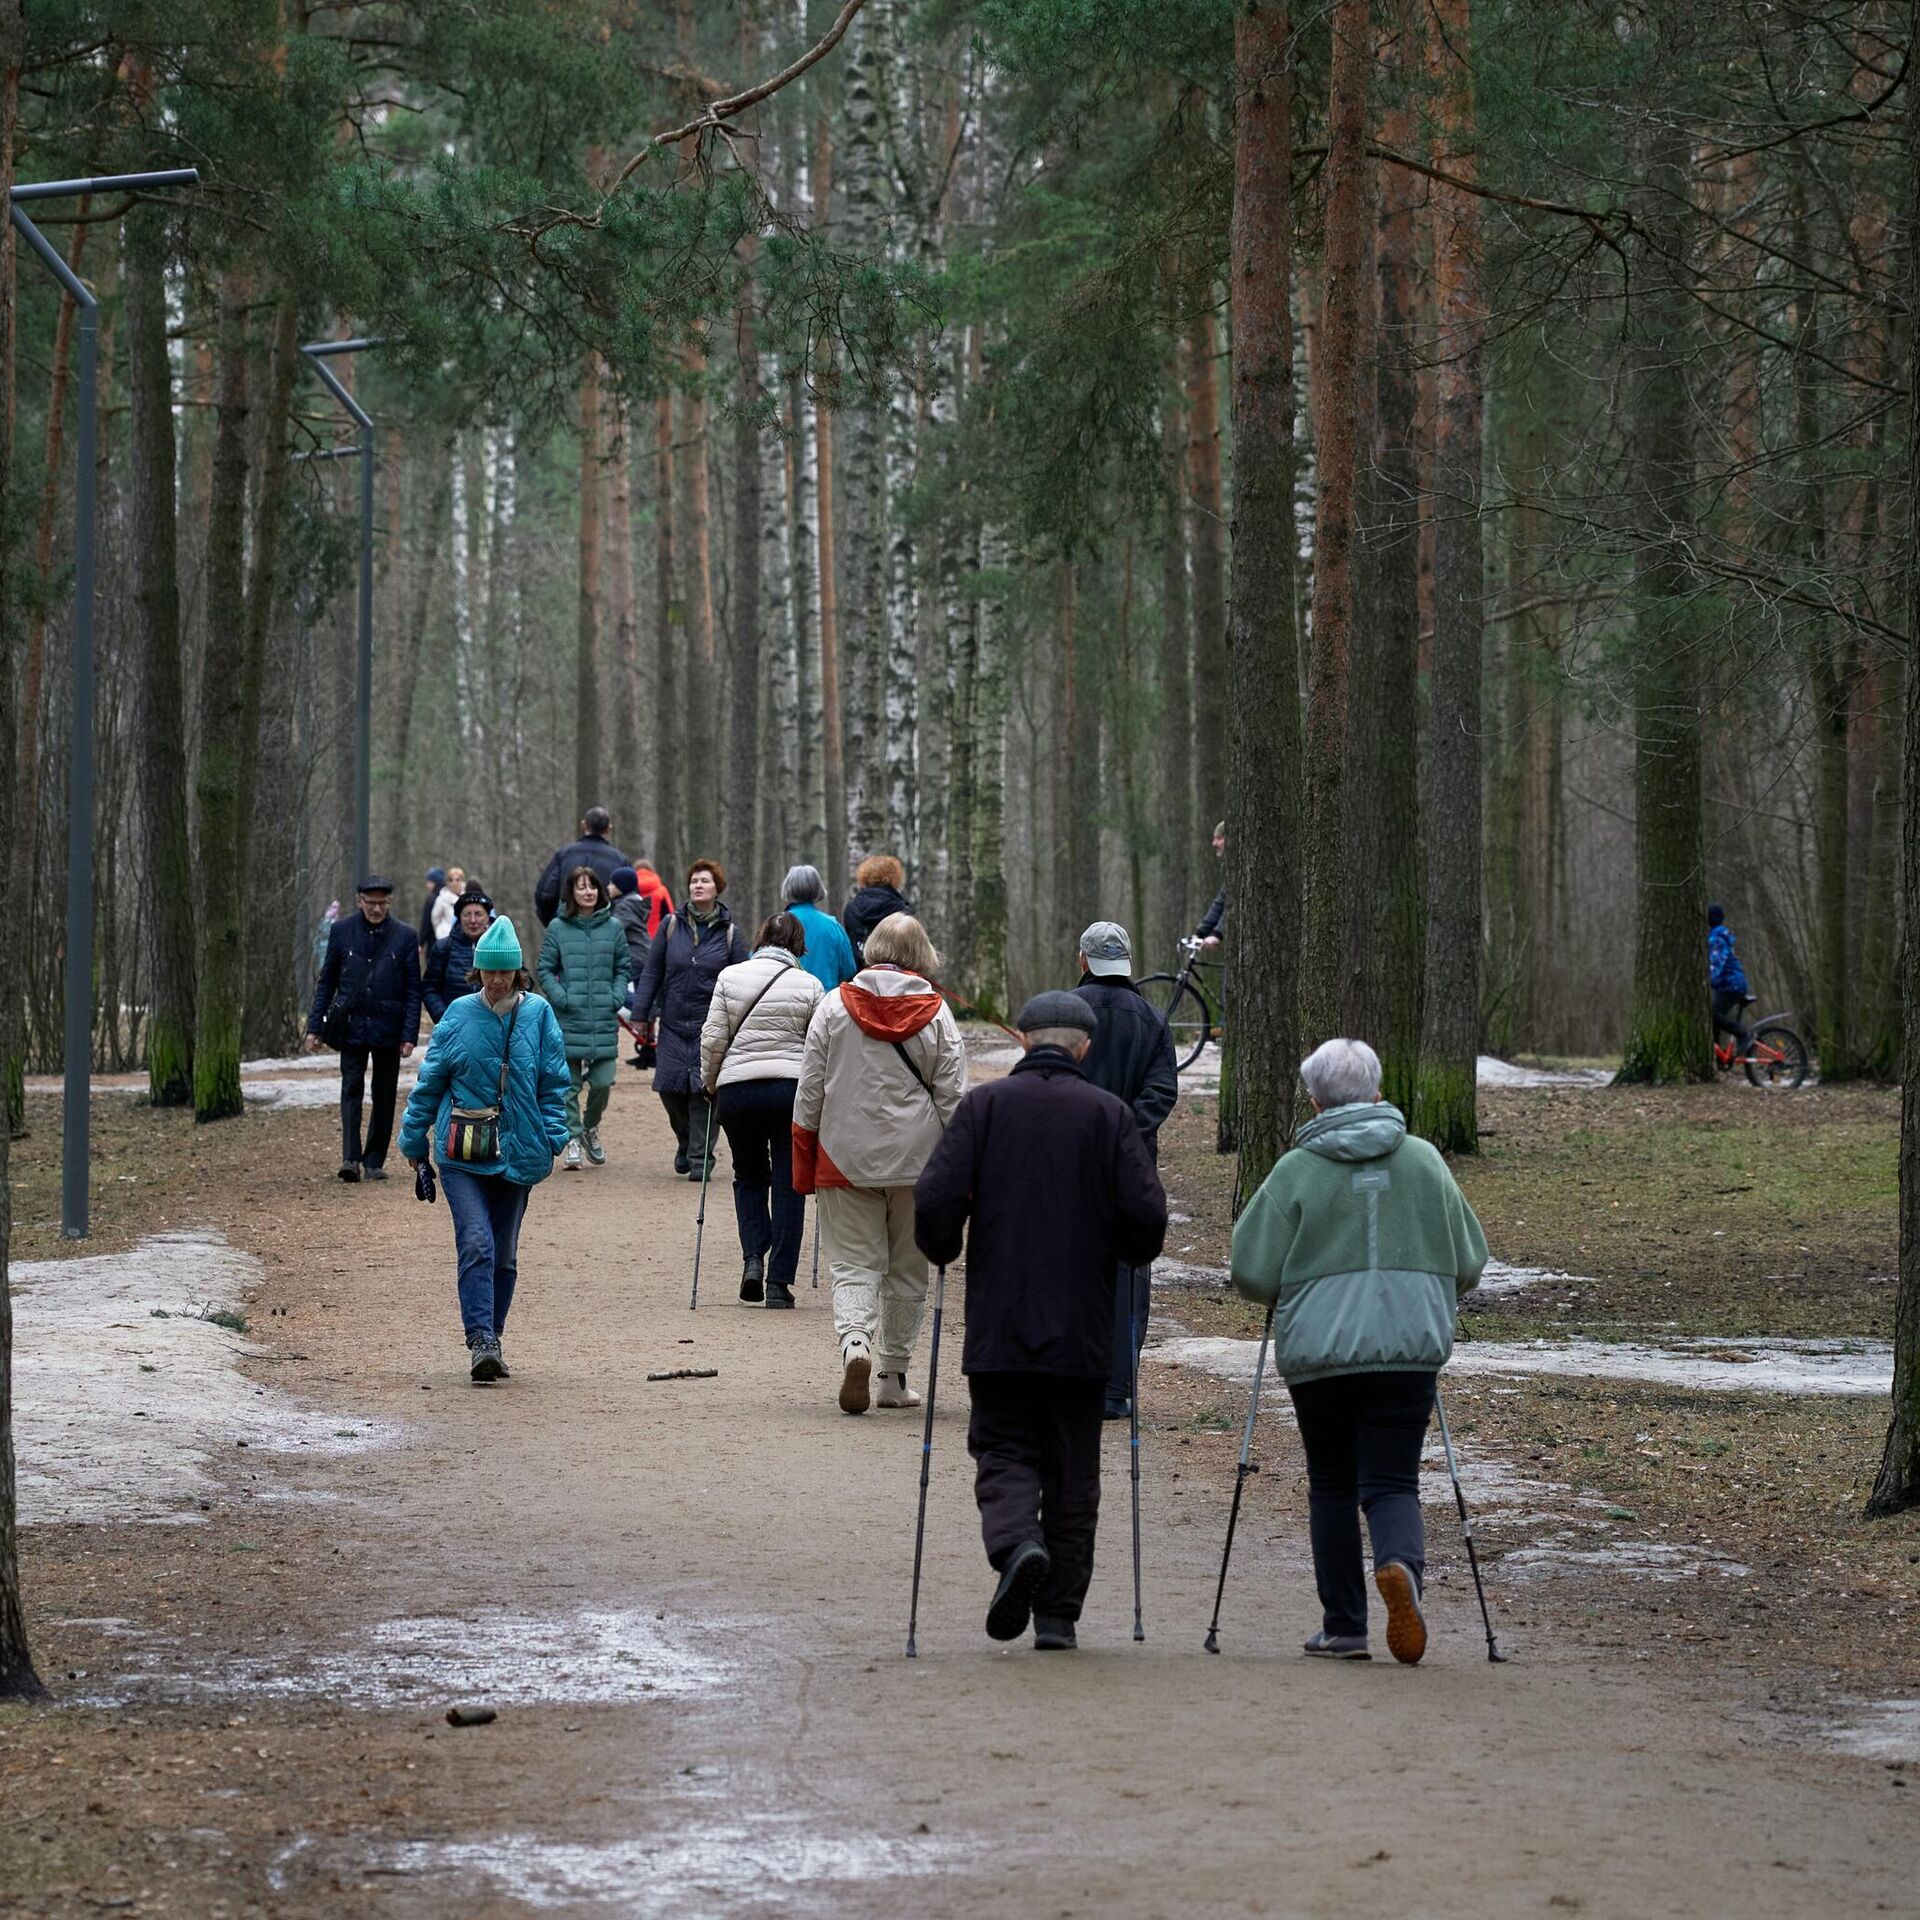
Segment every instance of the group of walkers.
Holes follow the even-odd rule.
[[[988,1634],[1069,1649],[1093,1568],[1102,1421],[1129,1415],[1168,1207],[1156,1166],[1158,1135],[1178,1096],[1167,1025],[1134,987],[1127,929],[1098,921],[1078,941],[1079,986],[1033,997],[1015,1019],[1024,1054],[1009,1075],[968,1092],[963,1037],[938,982],[940,959],[889,855],[862,862],[855,894],[836,920],[816,868],[790,869],[778,909],[748,939],[724,898],[728,879],[717,860],[694,860],[678,907],[658,875],[621,855],[598,808],[540,875],[535,904],[546,930],[531,973],[515,929],[476,886],[456,894],[421,975],[417,934],[390,918],[391,883],[368,875],[355,914],[332,928],[308,1042],[341,1049],[345,1178],[383,1178],[399,1061],[415,1047],[423,998],[435,1024],[400,1130],[420,1198],[444,1191],[455,1231],[459,1304],[475,1383],[509,1377],[501,1341],[517,1282],[517,1244],[529,1193],[553,1169],[604,1165],[600,1131],[626,1027],[673,1129],[676,1174],[710,1181],[721,1135],[731,1156],[744,1304],[792,1308],[809,1196],[815,1197],[840,1359],[837,1404],[848,1415],[923,1404],[910,1382],[934,1265],[966,1260],[968,1443],[993,1586]],[[1391,1653],[1415,1661],[1425,1648],[1418,1460],[1460,1293],[1478,1282],[1486,1242],[1444,1162],[1381,1097],[1379,1060],[1364,1043],[1340,1038],[1301,1064],[1316,1116],[1252,1198],[1233,1233],[1233,1283],[1270,1308],[1277,1364],[1292,1393],[1308,1461],[1311,1536],[1323,1619],[1308,1654],[1353,1659],[1369,1653],[1360,1517],[1367,1516]],[[373,1120],[360,1139],[361,1080],[373,1070]]]

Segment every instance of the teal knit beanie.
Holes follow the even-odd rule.
[[[480,971],[500,971],[517,970],[523,966],[523,957],[517,934],[510,917],[501,914],[488,928],[474,948],[473,966]]]

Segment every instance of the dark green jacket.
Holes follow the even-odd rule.
[[[1408,1135],[1404,1118],[1395,1107],[1378,1101],[1328,1109],[1301,1129],[1296,1147],[1281,1158],[1235,1225],[1231,1258],[1233,1284],[1245,1297],[1275,1305],[1274,1340],[1278,1372],[1292,1382],[1352,1372],[1438,1369],[1450,1357],[1458,1295],[1475,1287],[1489,1257],[1483,1231],[1443,1159],[1428,1142]]]
[[[562,912],[547,927],[538,967],[539,987],[558,1015],[567,1061],[571,1062],[617,1059],[619,1048],[618,1010],[624,1003],[631,967],[625,931],[604,907],[583,918]]]

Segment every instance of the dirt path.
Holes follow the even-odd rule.
[[[1077,1655],[995,1649],[980,1628],[990,1582],[973,1521],[958,1368],[943,1378],[918,1662],[902,1660],[920,1426],[916,1415],[842,1416],[825,1287],[787,1315],[739,1308],[728,1194],[715,1191],[699,1315],[687,1312],[695,1189],[671,1177],[665,1121],[628,1076],[610,1119],[607,1170],[555,1177],[533,1196],[508,1344],[514,1380],[488,1392],[464,1384],[445,1209],[415,1206],[402,1182],[352,1191],[325,1179],[325,1115],[273,1115],[300,1201],[275,1218],[256,1328],[276,1354],[255,1372],[355,1421],[399,1429],[386,1449],[261,1471],[236,1454],[231,1497],[195,1528],[35,1530],[28,1547],[43,1664],[81,1704],[0,1723],[0,1912],[412,1914],[1173,1914],[1725,1914],[1909,1912],[1920,1841],[1896,1778],[1876,1762],[1771,1745],[1710,1686],[1513,1623],[1514,1664],[1488,1668],[1454,1534],[1435,1529],[1434,1651],[1421,1669],[1308,1665],[1295,1650],[1315,1621],[1290,1461],[1254,1483],[1229,1593],[1225,1658],[1202,1656],[1233,1438],[1155,1433],[1147,1441],[1146,1647],[1130,1645],[1124,1449],[1110,1433],[1100,1560]],[[496,1723],[455,1732],[440,1717],[451,1700],[491,1700]],[[647,1371],[713,1366],[717,1378],[649,1384]]]

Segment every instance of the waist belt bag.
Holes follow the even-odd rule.
[[[451,1107],[442,1147],[442,1161],[457,1164],[489,1164],[501,1158],[501,1119],[508,1078],[513,1032],[524,993],[517,1000],[507,1019],[495,1104],[482,1108]]]

